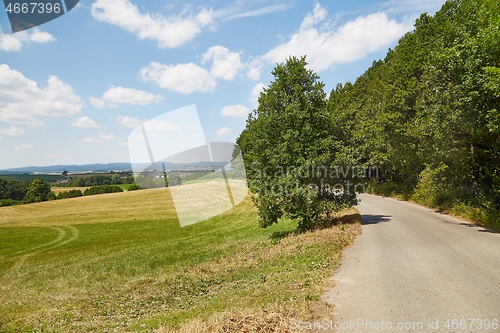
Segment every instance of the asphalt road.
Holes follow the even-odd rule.
[[[338,332],[499,332],[500,310],[500,235],[464,222],[460,220],[411,203],[369,195],[361,195],[361,202],[358,208],[362,215],[363,232],[346,251],[340,268],[333,278],[337,286],[323,295],[323,300],[334,305],[335,324]]]

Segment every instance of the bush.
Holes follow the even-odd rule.
[[[123,192],[123,189],[117,186],[111,185],[104,185],[100,186],[97,186],[91,187],[85,190],[83,193],[84,196],[101,194],[110,193]]]
[[[0,207],[9,206],[18,205],[16,204],[21,204],[22,202],[17,200],[9,199],[0,199]]]
[[[127,190],[130,191],[141,190],[142,188],[136,184],[133,184],[129,186]]]
[[[73,189],[69,191],[64,191],[59,193],[56,197],[56,199],[62,199],[79,197],[83,196],[83,192],[82,194],[81,190]]]
[[[450,204],[453,200],[452,189],[448,180],[448,166],[442,163],[435,167],[427,164],[425,168],[421,173],[419,177],[419,181],[411,198],[412,200],[430,207],[448,209]]]

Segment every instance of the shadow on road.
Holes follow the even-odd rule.
[[[485,228],[479,225],[471,223],[460,223],[461,226],[473,227],[480,228],[482,228],[477,230],[479,232],[488,233],[492,233],[499,234],[500,232],[499,230],[489,229],[490,228]]]
[[[377,224],[385,222],[389,222],[391,220],[391,216],[389,215],[379,215],[363,214],[365,215],[361,215],[362,225],[366,225]]]

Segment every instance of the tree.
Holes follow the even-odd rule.
[[[250,188],[261,219],[260,226],[266,227],[275,223],[284,215],[297,220],[301,230],[310,229],[324,217],[329,216],[331,212],[356,203],[354,190],[342,187],[342,191],[333,191],[335,185],[345,185],[345,180],[339,179],[338,174],[332,173],[340,164],[350,164],[336,159],[342,143],[335,138],[333,125],[326,104],[326,95],[323,89],[324,85],[317,74],[307,68],[306,58],[289,57],[285,64],[278,64],[272,72],[275,79],[260,95],[258,108],[249,115],[245,129],[237,140],[244,157]]]
[[[48,200],[50,198],[52,198],[50,185],[45,181],[41,179],[35,179],[31,181],[31,182],[28,188],[24,201],[27,203],[40,202]]]

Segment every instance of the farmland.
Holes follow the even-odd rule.
[[[342,248],[349,244],[359,231],[358,216],[355,211],[344,212],[343,223],[321,230],[300,234],[295,233],[296,223],[287,220],[266,229],[259,228],[257,212],[249,198],[230,210],[206,221],[181,228],[168,189],[153,189],[139,191],[108,194],[0,208],[0,332],[36,331],[59,332],[154,331],[167,332],[198,330],[211,331],[218,325],[233,325],[232,318],[259,318],[250,325],[270,324],[282,328],[288,317],[309,318],[327,280],[338,263]],[[185,189],[210,192],[214,190],[214,182],[180,186],[176,189],[180,194]]]

